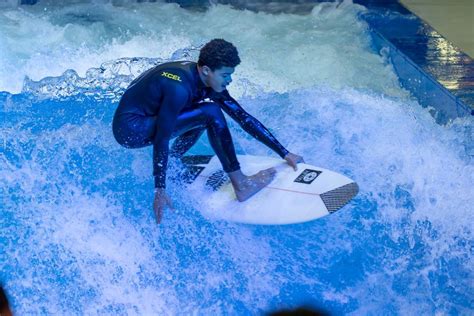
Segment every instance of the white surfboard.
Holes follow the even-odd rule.
[[[243,172],[249,175],[270,167],[274,167],[278,170],[275,179],[266,187],[244,202],[237,201],[229,179],[223,170],[217,156],[209,156],[197,155],[183,157],[182,160],[187,167],[185,179],[190,184],[188,189],[203,193],[201,198],[204,204],[200,205],[201,212],[205,217],[249,224],[276,225],[299,223],[313,220],[325,216],[338,210],[348,203],[358,192],[358,185],[352,180],[347,177],[332,171],[307,164],[298,164],[298,170],[294,171],[283,159],[246,155],[239,155],[238,158]]]

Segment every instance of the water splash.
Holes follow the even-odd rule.
[[[58,100],[34,100],[25,108],[26,96],[10,96],[7,125],[2,128],[6,149],[1,171],[2,186],[8,195],[0,220],[2,249],[0,275],[12,297],[12,304],[17,313],[88,313],[95,314],[134,313],[189,314],[256,313],[282,306],[294,306],[308,301],[337,313],[401,313],[415,310],[419,312],[461,312],[469,310],[471,287],[468,281],[472,275],[472,196],[468,193],[473,183],[473,167],[463,149],[463,127],[473,121],[456,121],[450,126],[438,126],[425,110],[396,99],[389,99],[349,89],[342,91],[323,87],[282,94],[267,94],[240,99],[243,105],[266,124],[289,149],[303,154],[308,162],[338,171],[356,179],[362,191],[351,205],[332,215],[310,223],[281,227],[245,226],[206,219],[199,213],[201,194],[190,192],[173,182],[168,188],[177,209],[176,213],[167,212],[162,226],[155,225],[152,210],[151,149],[126,150],[114,142],[110,125],[116,103],[109,100],[98,101],[82,95]],[[232,133],[241,153],[271,154],[231,123]],[[194,151],[209,152],[209,146],[203,138]],[[173,160],[171,170],[180,166]]]
[[[166,62],[196,58],[197,54],[200,51],[194,47],[180,49],[173,53],[170,59],[166,60],[158,58],[122,58],[104,63],[98,68],[92,68],[86,71],[85,77],[80,77],[75,70],[70,69],[58,77],[48,77],[35,82],[26,76],[23,86],[22,93],[31,95],[40,99],[59,99],[77,95],[83,95],[97,99],[107,98],[118,101],[129,83],[143,72],[159,64]]]
[[[39,81],[46,77],[57,77],[72,68],[83,79],[90,68],[99,68],[101,64],[118,62],[124,58],[143,57],[153,59],[169,60],[178,57],[173,54],[186,47],[199,47],[212,38],[226,38],[238,47],[242,61],[235,74],[234,82],[249,81],[258,86],[266,92],[285,92],[295,89],[323,84],[335,88],[354,87],[373,90],[387,95],[406,96],[406,92],[401,90],[390,65],[384,65],[382,58],[370,51],[370,39],[367,33],[367,25],[357,17],[364,7],[351,4],[321,3],[316,5],[310,13],[306,15],[257,13],[246,10],[236,10],[229,6],[217,5],[204,12],[193,12],[181,9],[178,5],[166,3],[137,3],[125,1],[120,3],[97,4],[77,3],[67,6],[40,3],[19,9],[5,9],[0,14],[0,46],[3,54],[0,63],[0,90],[16,93],[21,91],[25,76],[34,81]],[[234,95],[243,95],[246,85],[233,85]],[[191,51],[189,59],[196,60],[196,54]]]

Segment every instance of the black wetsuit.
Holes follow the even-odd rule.
[[[118,143],[128,148],[137,148],[153,144],[153,174],[155,178],[155,187],[165,188],[165,184],[167,163],[169,154],[180,157],[196,143],[203,131],[207,130],[210,143],[221,163],[225,172],[232,172],[240,169],[231,137],[222,109],[237,122],[247,132],[273,150],[283,158],[288,152],[264,126],[256,119],[247,113],[229,94],[226,90],[220,93],[216,93],[210,88],[206,88],[199,76],[196,62],[166,62],[147,71],[134,80],[127,89],[121,99],[113,120],[113,133]],[[170,151],[169,149],[169,139],[178,136]],[[206,98],[215,102],[203,102]]]

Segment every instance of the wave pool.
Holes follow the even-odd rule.
[[[465,148],[471,140],[466,133],[474,125],[471,117],[456,119],[442,126],[401,88],[389,62],[371,50],[367,25],[357,16],[366,9],[350,2],[317,4],[309,14],[274,14],[237,9],[217,4],[204,11],[185,10],[172,3],[138,3],[131,1],[43,1],[31,6],[18,6],[15,2],[4,1],[0,3],[0,100],[2,144],[0,158],[2,201],[0,211],[0,282],[6,290],[15,314],[106,315],[246,315],[305,305],[321,308],[335,315],[376,315],[413,314],[464,315],[473,313],[474,299],[473,224],[474,216],[474,165]],[[218,36],[236,44],[242,60],[229,90],[246,109],[267,125],[288,149],[303,156],[307,162],[345,174],[358,182],[360,193],[349,205],[332,215],[304,224],[281,226],[251,226],[211,220],[200,215],[200,195],[172,182],[168,188],[177,210],[166,212],[162,224],[156,225],[152,209],[153,188],[151,149],[127,150],[116,143],[111,132],[112,117],[123,89],[141,72],[163,61],[196,58],[200,46]],[[229,120],[238,153],[273,155],[267,148],[256,142]],[[204,136],[191,152],[209,154],[212,150]],[[178,161],[171,161],[171,168],[180,168]]]

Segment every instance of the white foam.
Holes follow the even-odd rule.
[[[82,77],[89,68],[96,67],[105,62],[123,57],[146,57],[169,58],[173,52],[183,47],[198,46],[215,37],[221,37],[233,42],[239,49],[242,61],[235,74],[233,92],[237,96],[251,92],[249,82],[260,90],[285,92],[291,89],[323,84],[338,88],[348,86],[374,90],[384,94],[397,95],[404,94],[398,88],[398,82],[390,67],[386,67],[381,57],[368,51],[369,39],[365,33],[366,25],[356,17],[363,7],[346,3],[336,8],[336,4],[318,4],[310,15],[276,15],[235,10],[228,6],[218,5],[203,13],[194,13],[179,8],[176,4],[154,3],[139,4],[126,2],[120,5],[98,5],[77,3],[69,6],[39,4],[21,9],[5,9],[0,15],[2,39],[0,43],[5,56],[0,59],[0,91],[20,92],[24,76],[37,81],[48,76],[58,76],[68,69],[73,69]]]

